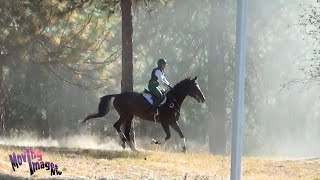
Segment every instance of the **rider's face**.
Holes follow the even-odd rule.
[[[161,68],[164,69],[165,69],[166,65],[167,64],[161,64]]]

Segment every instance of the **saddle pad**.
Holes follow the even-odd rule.
[[[153,104],[152,95],[144,92],[142,92],[142,94],[147,100],[151,105]],[[165,96],[163,101],[158,105],[160,106],[162,105],[166,102],[167,98],[166,96]]]

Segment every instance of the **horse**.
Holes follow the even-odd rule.
[[[185,137],[179,126],[177,122],[179,119],[181,106],[186,97],[190,96],[197,100],[199,103],[203,103],[205,100],[204,96],[197,81],[198,77],[197,76],[193,78],[189,77],[183,80],[178,83],[170,90],[165,94],[169,103],[165,103],[158,107],[159,114],[158,116],[158,120],[154,118],[154,115],[151,110],[151,105],[143,95],[142,93],[134,92],[123,92],[119,94],[106,95],[101,98],[99,103],[98,112],[90,115],[86,117],[83,121],[83,123],[90,119],[102,117],[106,115],[110,110],[111,106],[111,102],[113,101],[113,105],[120,117],[119,119],[113,126],[116,130],[122,142],[122,147],[125,148],[126,141],[132,151],[137,151],[135,146],[133,132],[130,132],[134,116],[138,117],[141,119],[151,121],[155,121],[161,124],[164,131],[166,135],[165,141],[169,140],[171,135],[169,127],[171,126],[179,135],[181,139],[182,143],[182,150],[186,153],[186,144]],[[124,126],[124,134],[122,133],[121,128],[122,123]]]

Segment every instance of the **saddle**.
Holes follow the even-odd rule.
[[[153,96],[151,92],[147,89],[145,89],[142,93],[142,95],[149,103],[151,107],[153,104],[153,98],[157,98],[154,96]],[[170,101],[170,97],[169,99],[167,95],[164,91],[163,94],[164,94],[163,98],[159,101],[162,102],[157,106],[159,107],[166,104],[171,108],[175,107],[174,106],[174,103]],[[154,120],[157,121],[159,121],[159,112],[157,109],[157,112],[154,116]]]
[[[152,94],[148,89],[144,89],[144,92],[143,90],[142,94],[150,104],[151,106],[153,103],[153,98],[157,98],[156,97],[152,95]],[[157,106],[159,107],[167,103],[168,103],[171,108],[173,108],[173,106],[174,106],[172,102],[168,102],[170,101],[165,92],[163,92],[164,96],[163,97],[160,101],[160,104]]]

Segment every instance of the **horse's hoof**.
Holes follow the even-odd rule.
[[[160,144],[162,143],[154,139],[152,139],[151,144]]]
[[[185,153],[186,153],[186,147],[182,147],[182,152]]]
[[[135,146],[132,141],[129,141],[128,143],[131,150],[135,152],[139,152],[138,151],[135,147]]]
[[[124,150],[126,146],[124,141],[121,145]]]

